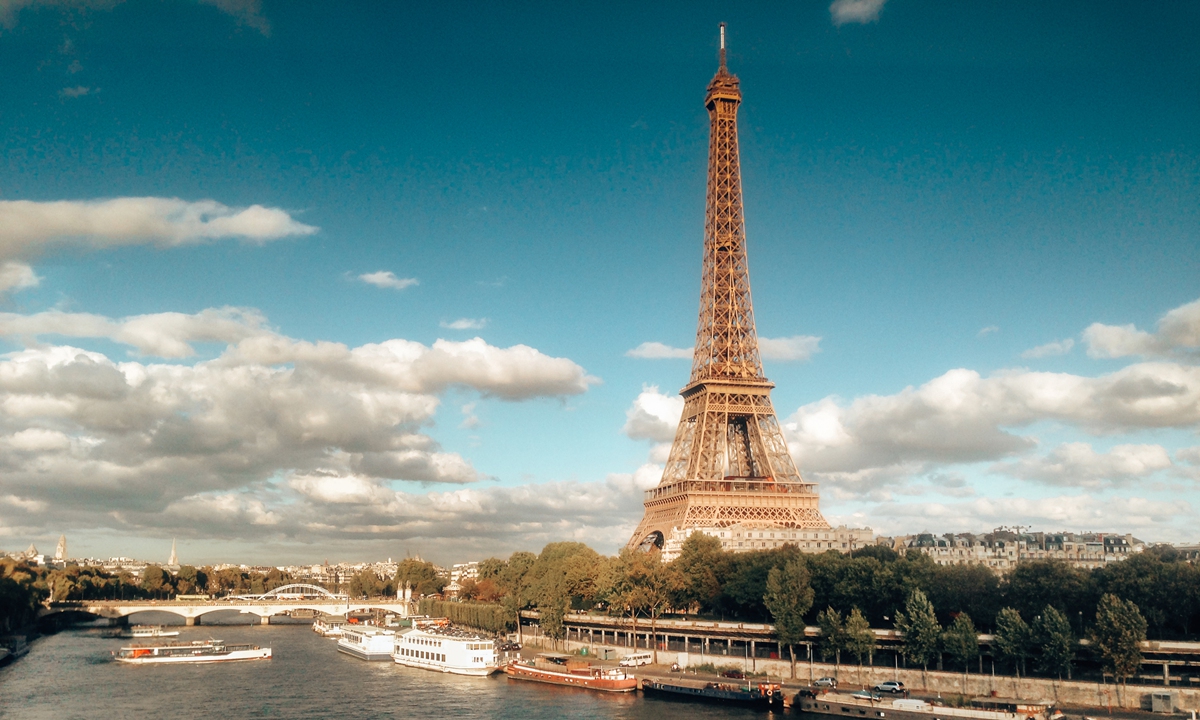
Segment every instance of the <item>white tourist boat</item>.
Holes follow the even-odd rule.
[[[385,661],[391,659],[395,644],[395,631],[385,629],[377,627],[352,624],[343,625],[337,645],[339,651],[367,661]]]
[[[179,630],[168,630],[162,626],[156,625],[134,625],[119,636],[123,638],[144,639],[172,637],[176,637],[180,635]]]
[[[464,675],[486,676],[499,670],[494,640],[484,638],[473,632],[455,628],[443,619],[429,620],[415,620],[413,629],[396,636],[393,658],[398,665]]]
[[[229,661],[268,659],[272,657],[271,649],[248,644],[231,644],[218,640],[207,641],[152,643],[136,643],[112,652],[113,656],[119,662],[138,664],[207,663]]]
[[[348,625],[348,620],[343,616],[327,616],[320,616],[315,620],[312,627],[313,631],[325,637],[340,637],[344,626]]]

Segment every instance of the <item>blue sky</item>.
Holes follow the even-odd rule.
[[[729,22],[730,68],[742,79],[741,138],[748,241],[759,334],[805,349],[764,361],[800,472],[819,483],[828,518],[889,533],[988,529],[1001,524],[1132,532],[1147,540],[1193,540],[1200,479],[1200,216],[1200,9],[1189,3],[917,3],[906,0],[754,4],[431,4],[0,0],[0,312],[0,464],[0,548],[17,549],[67,533],[74,553],[156,555],[174,535],[194,559],[278,562],[420,553],[446,562],[575,538],[612,552],[640,519],[640,490],[654,484],[689,362],[627,355],[646,341],[685,350],[695,338],[708,125],[702,91],[715,69],[716,23]]]

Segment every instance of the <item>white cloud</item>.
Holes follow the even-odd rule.
[[[1182,499],[1163,501],[1134,496],[1063,495],[1049,498],[981,498],[955,503],[922,501],[918,503],[886,503],[873,507],[864,514],[863,521],[884,534],[906,534],[922,529],[940,532],[976,532],[1004,525],[1019,525],[1050,530],[1084,531],[1101,530],[1132,533],[1148,540],[1193,540],[1191,521],[1195,511],[1190,503]]]
[[[968,369],[953,370],[917,388],[910,387],[893,396],[862,396],[847,404],[831,397],[803,406],[784,421],[784,430],[800,470],[836,483],[842,488],[863,493],[906,479],[932,465],[1000,460],[1033,449],[1037,440],[1014,433],[1012,429],[1054,419],[1096,434],[1112,434],[1140,428],[1193,428],[1200,424],[1200,368],[1170,363],[1141,363],[1095,378],[1060,373],[1004,372],[985,378]]]
[[[402,290],[414,285],[418,285],[419,281],[415,278],[397,278],[392,271],[377,271],[377,272],[361,274],[357,277],[364,282],[383,288]]]
[[[81,97],[98,92],[98,91],[86,86],[77,86],[73,87],[65,87],[59,91],[59,95],[61,98],[70,99]]]
[[[833,23],[838,26],[849,23],[866,23],[878,21],[879,15],[884,5],[887,0],[835,0],[829,7]]]
[[[693,348],[675,348],[658,342],[650,341],[641,344],[625,353],[625,356],[646,359],[691,359],[693,355]]]
[[[190,343],[201,342],[235,343],[249,337],[272,334],[265,327],[265,319],[257,310],[225,307],[205,310],[193,315],[172,312],[133,316],[117,320],[86,313],[67,313],[55,310],[29,315],[0,312],[0,336],[32,340],[48,335],[75,338],[105,338],[131,346],[143,355],[167,358],[182,358],[194,356],[196,352]]]
[[[440,326],[444,328],[458,330],[478,330],[483,328],[489,321],[485,318],[461,318],[450,322],[441,322]]]
[[[799,335],[786,338],[759,338],[760,351],[763,358],[778,361],[808,361],[812,355],[820,351],[819,345],[821,337]]]
[[[261,242],[289,236],[313,234],[317,228],[297,222],[281,209],[254,205],[244,208],[232,208],[211,200],[189,202],[177,198],[126,197],[105,200],[36,202],[25,200],[0,200],[0,260],[37,256],[47,245],[73,245],[96,248],[146,244],[173,246],[224,238],[238,238]]]
[[[1169,311],[1157,322],[1157,332],[1151,333],[1137,329],[1133,324],[1118,326],[1093,323],[1084,332],[1084,341],[1088,346],[1088,356],[1096,358],[1115,358],[1131,356],[1168,356],[1195,357],[1200,346],[1200,298]]]
[[[1179,461],[1194,465],[1200,465],[1200,446],[1192,446],[1194,447],[1183,448],[1176,451],[1175,455]]]
[[[978,331],[977,336],[981,338],[986,336],[992,334],[999,332],[1000,328],[997,326],[993,325],[982,328]]]
[[[0,316],[0,328],[19,339],[51,334],[105,338],[163,356],[184,357],[191,341],[212,340],[227,346],[217,357],[187,365],[112,360],[104,354],[69,346],[36,344],[0,357],[0,494],[51,507],[57,521],[73,526],[159,527],[161,523],[185,520],[219,524],[222,511],[256,527],[286,527],[298,496],[313,504],[307,522],[321,516],[320,502],[348,503],[366,488],[393,503],[392,482],[469,484],[486,478],[463,456],[442,449],[420,430],[434,419],[443,390],[456,386],[512,401],[579,394],[595,381],[570,359],[549,357],[528,346],[494,347],[477,338],[466,342],[437,341],[431,347],[399,339],[352,348],[336,343],[295,341],[265,329],[265,319],[255,311],[224,308],[188,315],[168,313],[116,320],[96,315],[60,313]]]
[[[1022,358],[1032,359],[1063,355],[1068,353],[1074,346],[1075,342],[1071,337],[1063,340],[1049,343],[1024,351],[1021,355]]]
[[[40,279],[28,264],[15,261],[7,261],[0,264],[0,296],[10,291],[19,290],[39,285]]]
[[[1063,443],[1047,456],[1031,456],[1012,462],[995,465],[992,469],[1023,479],[1057,485],[1081,487],[1094,487],[1125,484],[1173,465],[1165,448],[1159,445],[1144,444],[1138,445],[1128,444],[1116,446],[1106,453],[1097,453],[1088,442]]]
[[[657,386],[645,386],[626,412],[626,422],[621,431],[633,439],[645,439],[661,443],[669,443],[673,440],[684,406],[684,400],[676,395],[669,396],[661,393]]]

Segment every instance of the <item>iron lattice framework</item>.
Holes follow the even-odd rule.
[[[830,527],[818,510],[817,485],[803,481],[789,453],[769,396],[774,385],[764,377],[752,307],[745,237],[736,115],[741,98],[738,79],[727,70],[722,24],[719,69],[707,88],[706,105],[711,118],[702,285],[698,327],[690,381],[681,393],[686,403],[660,484],[647,493],[644,517],[629,543],[631,547],[661,545],[673,528],[741,526],[824,529]]]

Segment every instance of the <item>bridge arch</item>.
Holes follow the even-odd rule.
[[[344,594],[335,594],[325,588],[315,585],[303,583],[294,583],[278,587],[259,595],[234,595],[226,596],[227,599],[234,599],[256,601],[273,599],[290,600],[302,600],[308,598],[313,598],[333,600],[344,600],[348,597]]]

